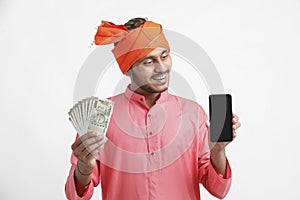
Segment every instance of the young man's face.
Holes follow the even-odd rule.
[[[168,89],[169,81],[169,75],[171,68],[172,64],[172,60],[169,53],[167,49],[163,48],[157,47],[145,57],[140,60],[134,64],[130,70],[129,70],[127,75],[131,77],[131,88],[135,88],[136,91],[143,94],[156,93],[160,93]]]

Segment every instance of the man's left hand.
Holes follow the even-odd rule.
[[[226,146],[231,142],[211,142],[209,137],[209,144],[210,150],[219,151],[224,151]],[[232,115],[232,125],[233,123],[232,128],[233,130],[232,135],[233,133],[233,138],[234,140],[237,136],[236,130],[241,126],[241,123],[239,122],[239,118],[234,112]],[[208,120],[206,123],[206,127],[208,128],[209,131],[210,124]],[[208,134],[208,138],[209,136],[211,134]]]

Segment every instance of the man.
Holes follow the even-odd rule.
[[[111,199],[116,200],[142,200],[146,199],[169,200],[175,200],[200,199],[199,182],[211,193],[218,198],[224,198],[228,192],[231,184],[231,170],[225,154],[225,148],[229,142],[211,143],[208,134],[209,124],[207,115],[201,106],[194,102],[168,93],[168,88],[172,63],[169,45],[162,31],[161,25],[141,18],[135,18],[123,25],[118,25],[105,21],[99,26],[95,38],[95,44],[100,45],[115,43],[113,53],[123,74],[129,77],[131,81],[125,92],[110,98],[115,104],[110,123],[106,135],[109,140],[105,143],[104,136],[93,132],[89,132],[81,137],[77,136],[76,140],[72,145],[73,152],[71,159],[72,166],[65,187],[67,199],[90,199],[93,193],[93,189],[101,182],[103,200]],[[240,126],[239,117],[233,113],[233,137],[236,137],[236,129]]]

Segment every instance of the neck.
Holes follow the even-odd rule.
[[[140,88],[135,88],[131,86],[133,85],[130,85],[129,88],[131,90],[134,92],[144,96],[145,98],[146,103],[149,108],[151,108],[154,104],[155,106],[156,101],[160,96],[161,93],[157,92],[159,93],[152,93],[145,91]]]
[[[156,102],[160,95],[160,93],[150,93],[152,94],[145,95],[145,94],[143,95],[145,98],[146,103],[149,108],[150,108],[154,105],[155,105]]]

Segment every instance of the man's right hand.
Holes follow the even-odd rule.
[[[88,173],[92,171],[96,164],[96,158],[98,154],[102,149],[104,145],[105,141],[105,136],[102,134],[98,134],[95,132],[90,131],[85,134],[79,138],[73,143],[71,147],[75,156],[78,160],[77,167],[79,167],[81,172],[84,173]]]
[[[77,168],[75,171],[75,185],[77,193],[81,198],[84,193],[85,189],[85,186],[89,184],[91,180],[93,168],[96,166],[96,158],[98,154],[102,149],[104,145],[105,141],[105,136],[102,134],[98,134],[98,136],[96,132],[88,132],[82,136],[75,141],[72,145],[71,147],[75,156],[78,160],[77,164]]]

